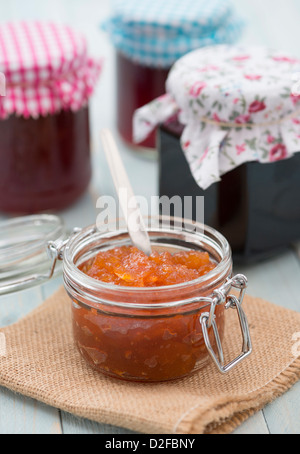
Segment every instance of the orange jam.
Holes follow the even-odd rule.
[[[200,322],[201,313],[209,311],[209,305],[192,300],[200,296],[210,296],[213,289],[209,284],[198,283],[197,279],[213,270],[216,266],[207,253],[198,251],[183,251],[172,254],[168,252],[153,252],[150,257],[133,247],[122,247],[102,252],[79,267],[81,271],[93,278],[116,286],[114,291],[113,286],[105,289],[97,296],[104,301],[110,298],[117,303],[115,307],[93,302],[73,300],[73,321],[75,341],[80,352],[89,365],[93,366],[96,370],[112,377],[128,380],[152,382],[169,380],[185,376],[198,369],[207,363],[208,357]],[[221,337],[223,333],[224,321],[224,307],[219,305],[216,309],[216,321]],[[165,303],[189,299],[191,303],[169,307]],[[188,283],[188,292],[177,285]],[[131,302],[143,308],[130,307]],[[122,303],[122,307],[118,306],[118,300]],[[129,308],[124,307],[124,303],[128,303]],[[158,302],[158,308],[152,308]],[[214,347],[213,335],[211,343]],[[148,302],[151,308],[147,309]]]
[[[193,251],[179,252],[172,255],[170,252],[153,252],[149,257],[145,254],[134,247],[127,247],[125,246],[108,251],[99,253],[92,262],[85,264],[79,268],[91,277],[104,282],[122,286],[145,287],[154,287],[172,285],[194,280],[206,274],[214,268],[215,264],[211,262],[208,252]]]

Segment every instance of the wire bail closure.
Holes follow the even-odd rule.
[[[63,259],[63,254],[65,247],[68,243],[72,235],[76,235],[77,233],[81,232],[82,228],[75,227],[72,231],[71,236],[64,240],[58,239],[60,240],[54,241],[49,241],[47,245],[47,252],[49,257],[52,261],[48,277],[49,280],[53,277],[55,270],[56,265],[58,260],[62,261]]]
[[[242,306],[243,301],[248,283],[247,278],[243,275],[239,274],[232,278],[227,280],[225,284],[219,289],[215,291],[211,300],[211,305],[210,312],[203,313],[200,318],[204,339],[208,351],[216,366],[222,374],[226,374],[252,353],[252,345],[247,318]],[[225,365],[223,349],[219,333],[216,322],[215,309],[219,304],[225,304],[225,309],[236,309],[238,313],[239,321],[243,339],[242,352],[239,356],[226,365]],[[217,347],[217,355],[214,351],[211,344],[208,331],[212,327],[215,338]],[[238,297],[230,293],[232,288],[240,290],[239,296]]]

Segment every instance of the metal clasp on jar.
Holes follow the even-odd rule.
[[[252,345],[247,318],[243,309],[242,305],[248,283],[247,278],[243,275],[236,275],[235,277],[228,279],[224,285],[213,293],[211,300],[210,312],[203,313],[200,318],[204,339],[208,351],[214,362],[222,374],[226,374],[243,360],[247,358],[252,352]],[[225,309],[237,309],[243,340],[242,352],[239,356],[226,365],[225,364],[223,349],[219,333],[216,322],[215,309],[219,304],[225,304]],[[208,330],[212,327],[215,338],[217,347],[217,354],[213,349],[209,337]],[[238,297],[230,293],[232,288],[240,290]]]
[[[65,247],[68,243],[70,239],[70,235],[67,239],[54,241],[49,241],[47,245],[47,252],[49,257],[52,261],[49,274],[47,277],[49,280],[53,277],[56,265],[58,260],[63,260],[63,255]],[[81,232],[82,228],[75,227],[72,231],[71,236]]]

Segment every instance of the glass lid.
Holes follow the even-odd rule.
[[[0,295],[10,293],[29,288],[47,281],[51,276],[51,272],[53,260],[47,252],[47,246],[49,242],[63,240],[68,236],[64,225],[62,221],[59,217],[52,215],[35,215],[33,216],[21,217],[0,221]],[[62,269],[58,264],[55,269],[56,274]]]

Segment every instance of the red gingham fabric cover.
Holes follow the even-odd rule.
[[[76,32],[68,26],[60,25],[51,22],[47,23],[35,22],[15,22],[0,24],[0,71],[6,76],[6,96],[0,99],[0,118],[6,118],[12,114],[25,117],[37,117],[41,115],[53,114],[63,109],[76,111],[86,105],[95,85],[101,70],[101,61],[96,61],[88,56],[86,39],[80,33]]]

